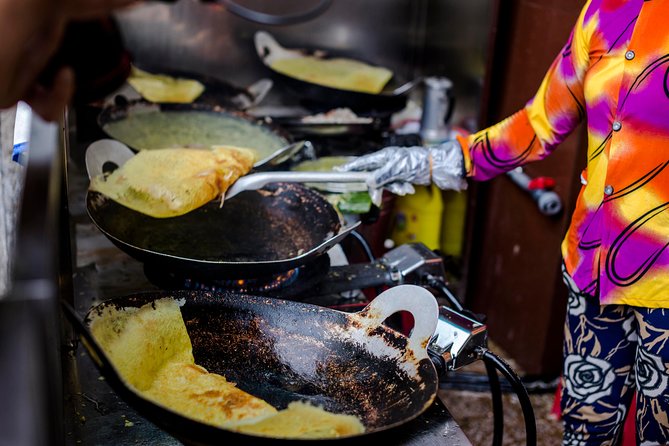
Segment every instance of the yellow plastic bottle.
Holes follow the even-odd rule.
[[[445,254],[459,258],[462,256],[467,207],[467,191],[444,191],[442,195],[443,205],[443,217],[441,233],[441,251]]]
[[[418,242],[425,244],[430,249],[440,249],[443,208],[442,191],[435,185],[429,186],[415,186],[415,194],[397,197],[392,214],[392,225],[391,238],[396,245]]]

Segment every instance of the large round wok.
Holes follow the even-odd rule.
[[[295,400],[308,401],[329,411],[357,415],[366,427],[365,435],[388,430],[417,417],[431,405],[438,389],[437,371],[427,355],[426,346],[434,332],[438,317],[438,306],[433,296],[425,289],[411,285],[402,285],[388,290],[377,297],[361,312],[351,314],[303,303],[231,293],[215,293],[191,291],[148,293],[112,299],[90,310],[94,312],[107,306],[138,307],[165,296],[186,301],[181,310],[193,347],[195,362],[212,372],[223,375],[243,390],[263,399],[280,410]],[[270,439],[237,433],[195,421],[145,399],[122,380],[71,308],[65,305],[68,315],[78,327],[103,374],[119,395],[145,417],[178,438],[191,444],[258,444]],[[409,338],[381,324],[390,316],[400,311],[409,311],[416,322]],[[356,440],[348,436],[344,441]]]
[[[172,272],[192,275],[197,278],[233,278],[260,277],[285,271],[298,267],[323,254],[347,235],[354,227],[341,228],[339,216],[332,206],[318,193],[298,183],[273,183],[259,190],[243,192],[220,207],[215,201],[180,217],[158,219],[148,216],[125,207],[97,192],[89,192],[87,196],[87,211],[94,224],[116,245],[134,258]]]
[[[95,191],[89,191],[86,198],[86,206],[89,217],[102,233],[121,249],[133,257],[165,271],[191,275],[197,279],[262,277],[296,268],[323,254],[349,234],[356,226],[342,227],[340,214],[324,197],[314,190],[298,183],[271,183],[261,189],[243,192],[221,205],[217,200],[179,217],[167,218],[154,218],[128,208]],[[90,176],[104,171],[103,167],[109,163],[120,166],[129,158],[130,151],[120,143],[108,144],[103,139],[102,144],[94,143],[87,149],[87,168]]]
[[[245,110],[259,104],[266,96],[273,86],[273,82],[269,79],[261,79],[246,87],[240,87],[213,76],[188,71],[180,70],[158,66],[148,66],[140,65],[137,67],[147,72],[193,80],[200,82],[205,88],[201,95],[196,98],[193,102],[203,104],[208,104],[212,106],[218,106],[227,109]]]
[[[137,152],[142,147],[135,147],[132,141],[122,138],[117,138],[115,134],[110,134],[107,129],[108,124],[118,122],[138,114],[153,113],[160,113],[164,114],[189,112],[198,113],[207,113],[214,117],[219,117],[224,124],[230,120],[238,120],[250,125],[260,134],[264,134],[272,141],[273,147],[261,147],[245,146],[257,149],[259,160],[270,158],[280,149],[288,144],[292,139],[291,135],[283,128],[275,124],[254,117],[242,111],[205,103],[178,104],[168,103],[152,103],[142,99],[120,100],[114,105],[109,105],[102,109],[97,118],[98,126],[112,138],[117,139]],[[169,147],[185,147],[197,141],[169,141]],[[221,141],[217,144],[226,145],[242,145],[232,143],[228,141]]]
[[[265,66],[271,71],[273,77],[283,84],[296,96],[319,104],[323,104],[332,107],[349,107],[359,112],[391,113],[402,109],[406,104],[408,97],[408,92],[419,83],[419,79],[405,83],[395,75],[380,93],[376,94],[347,90],[325,86],[295,78],[273,70],[271,66],[273,60],[292,54],[305,54],[325,58],[339,56],[335,54],[323,55],[323,51],[291,50],[283,48],[268,32],[260,31],[254,35],[256,52]]]

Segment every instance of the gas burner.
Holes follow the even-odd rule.
[[[266,278],[225,279],[200,280],[195,278],[187,277],[183,277],[183,284],[185,289],[193,290],[216,291],[232,291],[242,293],[250,293],[263,294],[287,287],[291,285],[298,279],[300,272],[304,267],[299,267],[276,275],[270,276]]]
[[[219,278],[203,278],[184,273],[166,270],[158,265],[148,263],[144,263],[144,272],[149,281],[162,289],[178,290],[228,291],[238,293],[296,299],[315,286],[327,273],[330,267],[330,258],[326,255],[318,258],[313,262],[281,273],[251,278],[237,279],[223,277]]]

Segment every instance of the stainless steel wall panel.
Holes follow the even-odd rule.
[[[188,70],[219,77],[240,86],[245,86],[269,74],[256,55],[252,38],[257,30],[267,30],[285,47],[308,47],[340,52],[390,68],[402,78],[409,79],[422,75],[448,76],[453,80],[458,101],[455,119],[478,117],[479,97],[486,64],[492,19],[493,0],[473,0],[465,2],[456,0],[336,0],[323,15],[307,23],[288,26],[265,26],[256,24],[235,16],[219,6],[200,3],[196,0],[182,0],[175,4],[150,2],[120,13],[118,17],[126,43],[138,65]],[[270,12],[294,12],[306,4],[304,0],[281,1],[257,0],[243,3]],[[286,103],[292,99],[281,94],[278,84],[266,101]]]

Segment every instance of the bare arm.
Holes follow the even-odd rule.
[[[20,100],[26,100],[38,114],[49,120],[55,119],[70,99],[74,90],[74,77],[71,70],[64,68],[57,74],[52,85],[48,86],[39,85],[37,81],[38,77],[60,45],[66,25],[70,20],[91,19],[109,14],[112,10],[137,2],[134,0],[0,0],[0,108],[10,107]]]

